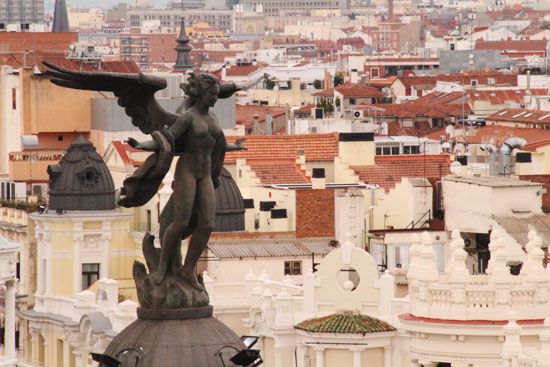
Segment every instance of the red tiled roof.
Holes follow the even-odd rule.
[[[257,115],[259,122],[263,122],[268,114],[269,114],[274,118],[285,115],[287,110],[285,107],[272,106],[254,105],[242,105],[236,104],[236,123],[244,125],[248,127],[254,125],[254,116]]]
[[[405,118],[428,117],[433,118],[458,117],[469,114],[471,108],[466,104],[453,104],[438,102],[432,99],[427,100],[421,99],[399,104],[383,104],[365,105],[363,104],[356,107],[365,110],[372,110],[372,107],[382,111],[382,114],[388,117]],[[376,112],[373,114],[377,115],[381,114],[380,112]],[[367,115],[371,111],[366,111]]]
[[[61,52],[68,51],[70,45],[78,41],[78,32],[0,32],[0,45],[3,51],[14,52],[34,51],[55,52]]]
[[[397,77],[396,76],[392,76],[387,78],[373,79],[368,80],[367,83],[369,85],[377,88],[388,87],[394,82]]]
[[[64,52],[51,52],[37,51],[25,56],[21,53],[6,53],[0,54],[0,64],[4,65],[8,65],[14,68],[19,68],[25,66],[37,66],[40,72],[46,72],[47,68],[42,62],[47,61],[56,65],[69,69],[85,71],[100,71],[127,73],[139,73],[141,68],[133,61],[101,61],[97,63],[92,62],[88,63],[75,60],[66,59]]]
[[[544,40],[514,40],[492,41],[477,40],[475,44],[475,50],[497,50],[510,52],[511,51],[519,51],[531,53],[534,52],[545,52],[548,41]]]
[[[505,109],[486,117],[486,120],[493,121],[497,121],[515,123],[529,124],[544,125],[550,124],[550,111],[531,110],[525,109]]]
[[[450,93],[442,92],[437,92],[437,91],[428,94],[417,99],[415,102],[434,103],[439,103],[446,104],[451,103],[463,97],[465,95],[461,92],[448,92]]]
[[[378,89],[373,87],[366,84],[358,84],[346,83],[348,84],[343,84],[336,87],[335,90],[340,93],[345,97],[373,97],[380,98],[385,97]]]
[[[550,138],[548,139],[546,139],[530,143],[527,144],[521,148],[521,150],[535,152],[537,148],[542,147],[549,145],[550,145]]]
[[[296,163],[294,159],[262,159],[250,158],[246,160],[246,164],[250,166],[260,180],[262,184],[268,185],[275,184],[285,184],[308,183],[311,181],[309,179]]]
[[[422,121],[414,123],[414,127],[402,127],[398,121],[387,121],[388,129],[388,136],[413,136],[422,137],[434,132],[434,129],[430,127],[429,122],[425,121]]]
[[[473,144],[479,144],[486,143],[501,144],[511,137],[517,137],[525,139],[528,143],[541,141],[542,140],[550,139],[550,130],[533,128],[521,128],[493,125],[488,125],[475,128],[466,136],[460,136],[455,139],[457,140]],[[444,135],[448,140],[450,138],[446,133],[444,128],[425,137],[438,140]]]
[[[437,181],[442,177],[450,174],[450,159],[449,155],[400,155],[396,156],[375,156],[375,165],[367,166],[349,166],[359,177],[361,181],[371,184],[376,184],[387,190],[393,188],[403,178],[417,178],[424,177],[433,182]]]
[[[247,76],[268,65],[262,63],[258,63],[255,65],[251,64],[251,65],[236,66],[232,66],[226,69],[226,75],[229,76]]]
[[[338,154],[338,134],[305,134],[303,135],[248,135],[244,145],[248,150],[228,152],[225,158],[225,164],[234,164],[237,158],[291,159],[297,158],[297,149],[304,148],[306,161],[311,162],[332,162]],[[239,137],[227,137],[227,142],[233,142]]]
[[[295,116],[300,115],[306,115],[310,116],[312,108],[315,108],[315,104],[311,103],[307,104],[294,111],[294,114]]]
[[[507,324],[509,320],[457,320],[443,319],[431,318],[415,316],[409,313],[398,315],[400,320],[409,321],[413,321],[425,323],[447,324],[458,325],[494,325],[500,327]],[[518,325],[541,325],[544,323],[544,319],[532,319],[530,320],[517,320]]]
[[[484,73],[473,73],[469,73],[450,75],[419,76],[409,76],[397,77],[397,79],[407,87],[422,85],[422,86],[431,85],[435,85],[438,81],[455,82],[465,85],[470,85],[472,80],[477,80],[478,85],[489,85],[489,79],[493,79],[497,85],[504,85],[517,86],[517,74],[492,72]]]
[[[139,166],[143,165],[143,162],[134,160],[129,157],[128,153],[135,152],[141,152],[141,150],[136,149],[127,144],[120,141],[112,141],[113,147],[114,147],[124,163],[125,165]]]
[[[470,101],[486,101],[494,105],[500,105],[513,102],[520,104],[522,104],[527,90],[525,89],[517,89],[503,90],[495,89],[493,90],[471,90],[467,91],[468,97]],[[549,89],[542,88],[530,89],[531,96],[542,96],[547,95]]]
[[[313,96],[322,97],[334,97],[334,88],[329,88],[318,92],[316,92],[312,94]]]

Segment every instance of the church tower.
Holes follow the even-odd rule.
[[[174,70],[177,71],[184,72],[182,71],[192,70],[193,66],[190,60],[190,52],[192,49],[189,44],[190,40],[186,33],[185,28],[185,20],[183,16],[181,20],[181,25],[180,32],[176,41],[178,45],[175,49],[177,53],[177,58],[176,63],[174,66]]]
[[[52,28],[52,32],[69,32],[69,24],[66,4],[65,0],[56,0],[55,4],[54,13],[54,19]]]

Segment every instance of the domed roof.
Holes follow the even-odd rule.
[[[48,165],[49,183],[49,208],[55,209],[87,211],[106,210],[111,210],[115,208],[115,192],[113,179],[105,163],[91,142],[83,136],[79,136],[64,155],[58,165]]]
[[[221,232],[244,231],[244,216],[245,210],[242,197],[239,189],[231,175],[224,167],[220,174],[220,184],[216,191],[216,231]]]
[[[352,312],[341,312],[318,318],[315,318],[303,321],[296,325],[295,328],[308,332],[321,333],[359,334],[364,334],[383,332],[389,332],[397,330],[393,326],[386,322],[376,318],[365,315]]]

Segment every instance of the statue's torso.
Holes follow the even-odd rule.
[[[216,117],[212,112],[207,115],[200,114],[190,109],[185,113],[191,113],[193,116],[191,125],[187,128],[181,136],[175,137],[176,153],[181,156],[180,161],[193,175],[197,179],[201,179],[211,174],[211,169],[212,163],[211,159],[212,153],[218,139],[223,139],[223,134]]]

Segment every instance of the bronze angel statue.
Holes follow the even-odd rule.
[[[145,269],[144,264],[134,262],[134,277],[141,306],[145,308],[175,308],[208,306],[208,297],[196,274],[196,265],[207,244],[215,223],[215,190],[219,184],[219,178],[226,151],[246,149],[241,145],[244,139],[238,140],[233,145],[227,142],[214,114],[210,109],[219,98],[228,98],[235,92],[249,86],[240,87],[233,83],[221,83],[215,76],[208,74],[191,74],[182,87],[187,96],[184,113],[176,114],[165,111],[155,100],[154,93],[163,89],[168,85],[164,79],[141,74],[125,74],[101,72],[84,72],[65,69],[46,62],[55,85],[76,89],[114,92],[119,104],[131,118],[132,123],[144,133],[152,136],[152,141],[140,142],[130,138],[127,143],[135,148],[154,152],[133,174],[124,181],[120,206],[135,207],[143,205],[153,198],[170,167],[174,156],[179,156],[175,170],[172,196],[161,213],[159,236],[161,248],[154,248],[154,237],[148,232],[143,241],[143,251],[150,274]],[[181,241],[191,235],[185,260],[182,266]]]

